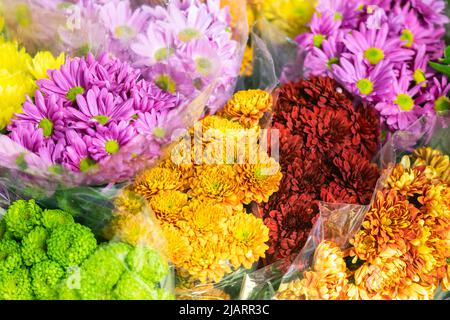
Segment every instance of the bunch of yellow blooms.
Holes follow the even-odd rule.
[[[25,101],[27,95],[33,98],[36,87],[36,80],[48,77],[47,70],[59,68],[64,62],[65,58],[63,54],[56,58],[48,51],[38,52],[33,58],[22,48],[15,42],[6,41],[0,37],[0,130],[4,129],[9,123],[14,114],[21,112],[22,105]]]
[[[196,283],[217,283],[227,274],[242,267],[249,268],[260,259],[264,257],[267,249],[268,230],[261,219],[247,212],[245,205],[267,201],[272,194],[278,191],[281,175],[279,164],[265,152],[260,151],[258,138],[253,140],[248,137],[261,131],[259,123],[265,112],[271,108],[273,102],[270,94],[260,90],[250,90],[236,93],[219,115],[206,117],[189,132],[188,147],[194,145],[193,150],[186,151],[178,157],[174,155],[156,167],[148,170],[139,175],[130,189],[146,199],[160,224],[168,244],[168,251],[180,277]],[[130,213],[131,219],[120,215],[112,224],[113,233],[124,235],[123,240],[132,242],[139,241],[146,238],[139,235],[143,228],[138,224],[141,219]],[[235,158],[245,141],[244,161],[227,162],[230,156]],[[250,152],[257,149],[255,161],[251,161]],[[185,162],[178,163],[190,155]],[[231,143],[224,143],[224,137]]]
[[[306,271],[302,279],[283,285],[278,293],[277,298],[312,299],[432,299],[440,285],[445,292],[450,289],[450,163],[448,156],[430,148],[419,148],[410,155],[404,157],[401,162],[394,167],[384,189],[377,194],[375,202],[365,218],[360,230],[350,241],[351,247],[342,252],[335,244],[323,241],[316,250],[312,271]],[[347,264],[343,257],[348,257]]]

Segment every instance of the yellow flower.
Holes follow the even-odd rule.
[[[410,168],[406,167],[402,164],[397,164],[394,168],[391,175],[387,180],[386,183],[389,188],[399,191],[403,195],[412,196],[416,194],[422,194],[424,186],[427,182],[427,178],[422,171],[416,168]],[[405,157],[402,162],[404,163],[409,158]]]
[[[231,120],[239,123],[245,127],[250,128],[258,124],[264,113],[272,108],[273,100],[272,95],[269,93],[258,89],[256,90],[252,90],[240,91],[234,94],[234,96],[228,101],[223,110],[223,114]]]
[[[111,224],[106,229],[104,233],[107,239],[118,239],[134,246],[141,245],[146,245],[159,248],[166,254],[168,251],[166,248],[165,238],[158,224],[146,211],[136,214],[119,214],[113,217]]]
[[[191,180],[191,188],[190,193],[196,197],[206,197],[215,200],[219,203],[235,207],[237,206],[241,206],[242,202],[242,195],[236,182],[236,174],[231,166],[225,165],[209,166],[211,165],[205,165],[197,168],[196,175]]]
[[[0,16],[0,32],[2,32],[4,27],[5,21],[3,17],[4,16]]]
[[[29,65],[29,72],[33,75],[35,79],[39,79],[48,78],[49,76],[47,72],[48,70],[59,69],[63,65],[65,61],[65,56],[62,52],[56,59],[49,51],[41,51],[43,52],[38,52]]]
[[[265,0],[261,2],[262,13],[265,18],[292,38],[294,38],[302,32],[306,30],[306,25],[311,19],[314,12],[317,1],[315,0]]]
[[[203,239],[191,239],[191,246],[194,248],[190,257],[180,268],[184,269],[194,278],[203,283],[214,282],[218,282],[228,273],[232,271],[230,265],[226,259],[228,249],[225,239],[211,238],[206,241],[199,241]]]
[[[229,257],[232,265],[236,269],[242,266],[248,269],[261,258],[265,258],[265,252],[269,247],[265,244],[269,239],[269,229],[264,225],[263,221],[250,214],[243,212],[239,212],[231,218],[228,224],[228,228],[232,236],[231,243],[230,242],[231,249],[229,253]]]
[[[140,174],[136,179],[133,189],[135,192],[143,196],[148,200],[160,191],[169,190],[182,190],[185,184],[181,171],[165,168],[157,167],[148,170]]]
[[[413,154],[415,158],[414,167],[425,165],[431,169],[433,173],[433,178],[437,178],[446,184],[450,184],[450,161],[449,156],[444,154],[438,150],[435,150],[429,147],[423,147],[415,150]]]
[[[36,87],[34,80],[28,72],[27,66],[31,61],[31,57],[27,54],[23,48],[19,49],[17,43],[0,41],[0,130],[6,127],[9,123],[14,113],[19,113],[22,109],[22,104],[26,99],[26,95],[32,96]]]
[[[167,191],[162,191],[154,196],[150,200],[150,205],[154,212],[158,220],[164,223],[175,223],[182,215],[182,210],[188,203],[188,195],[180,191],[174,190],[169,190]]]
[[[33,98],[36,87],[35,81],[39,78],[35,77],[46,67],[59,67],[60,57],[58,61],[52,60],[52,56],[49,52],[38,53],[34,59],[14,42],[6,42],[0,38],[0,130],[6,127],[15,113],[20,113],[22,109],[22,105],[25,101],[27,95]],[[47,65],[46,62],[53,62]],[[40,58],[45,56],[46,59]]]
[[[183,215],[190,228],[186,228],[186,236],[193,238],[202,238],[197,241],[208,241],[209,237],[220,237],[227,229],[227,225],[232,213],[231,207],[229,208],[212,200],[206,199],[195,199],[190,202],[188,206],[183,209]],[[182,228],[185,226],[183,222],[178,225]]]
[[[263,154],[261,159],[254,164],[247,163],[245,164],[238,164],[234,165],[234,169],[237,174],[237,179],[240,188],[244,194],[244,203],[248,204],[254,200],[258,203],[267,202],[272,194],[278,191],[279,185],[282,178],[282,174],[280,170],[280,166],[276,161],[265,154]]]
[[[292,299],[319,300],[338,300],[345,299],[348,283],[346,271],[346,265],[344,259],[344,254],[335,243],[328,241],[322,241],[317,247],[315,251],[311,270],[303,272],[303,278],[295,280],[291,283],[282,285],[277,294],[277,299],[283,299],[287,298]]]
[[[351,242],[354,247],[354,253],[361,259],[370,261],[375,257],[370,253],[375,252],[380,253],[388,246],[394,246],[400,250],[405,251],[407,247],[407,242],[413,240],[416,236],[419,228],[418,219],[419,210],[412,205],[404,198],[396,193],[394,189],[377,193],[376,200],[372,208],[368,213],[362,225],[362,229],[359,231]]]
[[[144,201],[141,196],[128,189],[123,189],[120,193],[114,200],[114,202],[116,209],[119,213],[132,214],[136,214],[141,213],[145,206]]]
[[[189,260],[191,255],[193,251],[193,248],[189,240],[186,236],[184,232],[180,229],[170,224],[165,224],[162,226],[163,234],[167,242],[168,253],[171,261],[173,262],[176,267],[181,266]]]
[[[243,59],[240,70],[240,75],[243,76],[251,76],[253,73],[253,48],[250,46],[246,46],[244,53]]]
[[[381,252],[377,258],[373,259],[372,263],[365,263],[355,272],[354,277],[356,286],[364,289],[369,298],[391,299],[395,299],[399,289],[407,285],[406,281],[407,275],[406,271],[407,263],[401,259],[403,254],[401,251],[392,249],[386,249],[385,251]]]

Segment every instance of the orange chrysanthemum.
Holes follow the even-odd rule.
[[[246,268],[251,268],[252,264],[260,259],[265,257],[265,252],[269,247],[265,244],[269,239],[269,230],[264,224],[262,220],[255,217],[244,212],[241,212],[234,215],[229,222],[228,229],[232,236],[229,240],[231,249],[229,253],[229,258],[232,265],[236,269],[243,265]]]
[[[269,111],[272,107],[273,103],[273,99],[270,93],[260,90],[249,90],[245,91],[239,91],[228,101],[223,110],[223,115],[234,121],[239,123],[245,127],[250,128],[257,125],[264,114],[264,112]]]
[[[180,191],[174,190],[169,190],[167,191],[162,191],[157,194],[150,199],[149,203],[159,221],[163,223],[173,223],[180,219],[182,215],[182,210],[188,203],[188,195]]]
[[[181,172],[177,170],[173,170],[166,168],[157,167],[146,171],[140,174],[136,179],[134,186],[134,191],[143,196],[148,200],[157,193],[161,191],[168,190],[182,190],[185,184],[183,177]]]
[[[396,190],[401,194],[407,196],[413,196],[416,194],[422,194],[424,186],[427,182],[427,178],[423,172],[424,171],[417,168],[410,168],[401,163],[396,165],[393,170],[391,176],[387,179],[386,183],[389,188]],[[403,159],[403,163],[410,158],[406,157]]]
[[[383,251],[389,246],[398,248],[404,252],[407,250],[407,242],[414,239],[417,236],[419,224],[417,217],[420,211],[415,206],[409,203],[407,199],[397,194],[395,190],[386,190],[378,192],[375,202],[372,208],[368,213],[362,225],[362,229],[358,232],[352,241],[354,248],[354,252],[359,259],[371,261],[374,252],[378,254]]]
[[[282,174],[280,170],[280,165],[274,159],[266,156],[255,164],[236,164],[234,168],[237,174],[237,180],[240,188],[245,196],[243,202],[247,204],[253,201],[258,203],[267,202],[269,198],[273,193],[277,192],[282,178]]]
[[[304,272],[302,280],[298,279],[290,283],[281,285],[276,297],[279,299],[294,299],[317,300],[337,300],[344,299],[348,283],[346,271],[346,266],[343,253],[335,243],[328,241],[323,241],[317,246],[314,256],[312,270]]]
[[[219,203],[226,205],[237,206],[241,206],[243,195],[236,182],[236,174],[231,166],[226,165],[212,166],[205,165],[198,168],[195,175],[191,180],[191,187],[190,194],[199,198],[203,197],[215,200]]]

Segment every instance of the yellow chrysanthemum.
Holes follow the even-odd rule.
[[[161,191],[168,190],[182,190],[185,185],[182,175],[181,171],[165,168],[157,167],[148,170],[140,174],[136,179],[134,185],[133,190],[144,197],[149,200],[156,194]]]
[[[427,182],[427,178],[423,173],[423,171],[416,168],[410,168],[406,167],[402,164],[397,164],[394,168],[391,175],[387,180],[386,183],[388,187],[395,190],[404,195],[412,196],[415,195],[422,194],[424,186]],[[404,158],[403,163],[406,159],[410,158]]]
[[[170,224],[163,224],[162,228],[164,236],[167,242],[167,246],[170,259],[174,264],[177,267],[181,266],[189,260],[191,255],[193,251],[193,248],[189,240],[185,235],[183,231],[176,227]]]
[[[251,268],[251,266],[261,258],[265,258],[265,252],[269,247],[265,244],[269,239],[269,229],[264,224],[262,220],[244,212],[239,212],[232,217],[228,224],[232,237],[230,245],[232,250],[229,253],[229,259],[234,268],[238,268],[242,266],[245,268]]]
[[[44,51],[42,52],[38,52],[34,58],[33,58],[32,62],[29,66],[29,72],[33,75],[35,79],[39,79],[48,78],[49,76],[47,72],[48,70],[59,69],[63,65],[65,61],[65,56],[62,52],[56,59],[49,51]]]
[[[377,296],[382,299],[394,299],[398,290],[406,285],[406,281],[407,275],[406,270],[407,266],[406,262],[401,259],[402,253],[401,251],[392,249],[387,249],[383,252],[381,252],[377,258],[373,259],[372,263],[364,263],[355,273],[354,277],[356,286],[364,288],[364,289],[371,298]]]
[[[189,259],[182,265],[179,267],[184,269],[194,278],[203,283],[214,282],[218,282],[228,273],[232,271],[230,264],[226,259],[228,247],[227,247],[226,242],[221,239],[210,238],[208,241],[197,242],[203,239],[191,239],[191,244],[194,249]]]
[[[235,164],[234,169],[237,174],[237,180],[240,188],[244,194],[244,198],[243,202],[247,204],[253,201],[258,203],[267,202],[270,196],[274,193],[278,191],[279,185],[282,178],[282,174],[280,170],[280,166],[276,161],[265,154],[256,164]]]
[[[114,216],[110,225],[106,229],[104,233],[107,239],[118,239],[135,246],[140,245],[146,245],[158,248],[160,248],[164,254],[169,254],[166,245],[165,238],[162,231],[156,221],[147,213],[143,212],[138,214],[121,214]]]
[[[163,223],[174,223],[179,220],[182,215],[182,210],[188,203],[188,195],[180,191],[174,190],[170,190],[166,191],[162,191],[157,194],[150,199],[149,203],[155,214],[158,220]]]
[[[414,166],[419,166],[424,165],[430,168],[434,174],[433,173],[433,178],[438,178],[446,184],[450,184],[450,160],[449,156],[444,154],[438,150],[435,150],[429,147],[425,147],[414,150],[413,156],[415,159]]]
[[[35,88],[35,82],[33,78],[28,72],[27,66],[31,61],[31,57],[27,54],[23,48],[19,49],[17,43],[9,42],[1,42],[0,45],[0,130],[4,128],[10,121],[14,113],[21,112],[22,104],[26,99],[26,95],[32,96]]]
[[[190,193],[196,197],[204,197],[212,199],[224,205],[239,206],[242,204],[242,195],[236,182],[236,174],[231,166],[225,165],[213,166],[205,165],[197,168],[196,176],[191,179],[191,188]]]
[[[189,224],[190,228],[185,228],[185,235],[191,238],[201,238],[197,241],[209,241],[210,237],[223,237],[227,229],[227,226],[232,215],[232,209],[212,200],[204,199],[193,199],[188,206],[183,209],[183,215],[186,221],[179,224],[180,228],[183,229],[185,224]]]
[[[322,241],[317,247],[314,254],[312,269],[304,272],[302,279],[297,279],[290,283],[281,286],[277,294],[277,299],[287,299],[324,300],[337,300],[344,299],[346,295],[348,281],[346,271],[346,266],[343,253],[335,243],[328,241]]]
[[[33,98],[36,87],[35,81],[40,78],[41,71],[48,67],[58,67],[62,64],[61,57],[52,61],[52,55],[48,52],[37,53],[35,60],[14,42],[6,42],[2,40],[0,42],[0,130],[8,125],[14,113],[20,113],[22,109],[22,105],[25,100],[27,95]],[[40,57],[46,56],[46,60]],[[64,57],[62,54],[62,61]],[[49,62],[53,63],[47,64]]]
[[[273,99],[271,94],[262,90],[257,89],[257,90],[238,91],[227,103],[224,108],[223,113],[224,115],[233,121],[238,122],[245,127],[250,128],[258,124],[264,113],[272,108]]]
[[[289,36],[293,38],[302,32],[306,30],[306,25],[311,19],[314,12],[317,1],[315,0],[263,0],[261,4],[262,13],[265,18],[283,31]]]
[[[144,209],[145,204],[143,198],[139,195],[135,193],[128,189],[123,189],[118,196],[114,199],[114,203],[117,211],[120,213],[131,214],[136,214],[141,213]]]

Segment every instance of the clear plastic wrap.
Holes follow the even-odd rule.
[[[1,197],[9,201],[2,201],[2,213],[0,217],[0,250],[2,254],[0,261],[0,300],[174,300],[174,279],[173,268],[167,260],[167,248],[158,226],[146,205],[145,201],[135,194],[119,194],[110,203],[117,215],[130,210],[139,210],[146,218],[147,237],[138,243],[130,244],[123,241],[120,234],[109,235],[108,240],[104,237],[105,230],[101,233],[94,232],[65,210],[47,208],[34,200],[12,200],[16,197],[10,194],[2,187]]]
[[[371,204],[367,206],[320,203],[320,216],[313,227],[306,244],[287,272],[283,274],[281,261],[246,276],[243,282],[240,299],[351,299],[368,299],[364,292],[356,293],[356,289],[345,291],[346,286],[353,286],[354,282],[346,279],[361,266],[354,263],[349,255],[351,247],[351,241],[360,229],[368,211],[372,208],[377,198],[378,192],[385,188],[396,164],[400,161],[405,161],[404,156],[414,150],[426,146],[448,155],[450,151],[448,142],[449,124],[448,115],[436,119],[424,117],[417,121],[410,130],[403,132],[399,131],[388,141],[379,153],[377,158],[382,170],[382,175],[377,184]],[[449,296],[441,288],[436,288],[436,299],[444,299]],[[424,292],[417,289],[420,294],[413,293],[402,297],[416,299]],[[447,159],[442,170],[450,170]],[[420,138],[413,132],[426,132]],[[449,172],[442,172],[443,177],[448,176]],[[377,281],[375,275],[369,281]],[[438,166],[430,161],[429,165]]]

